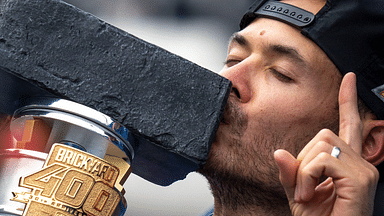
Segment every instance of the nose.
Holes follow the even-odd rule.
[[[228,68],[224,68],[221,72],[221,75],[228,79],[232,82],[232,86],[231,93],[232,94],[238,98],[241,103],[246,103],[250,101],[252,97],[251,78],[248,74],[249,74],[246,69],[246,67],[242,66],[240,62],[239,64]]]

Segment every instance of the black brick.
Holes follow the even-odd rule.
[[[173,152],[175,157],[181,156],[195,169],[205,163],[213,137],[219,124],[220,117],[230,89],[230,82],[216,74],[156,46],[146,42],[64,2],[55,0],[9,0],[2,9],[0,20],[0,66],[38,86],[64,98],[72,100],[97,110],[119,121],[134,133],[145,147],[149,142],[155,148],[167,149],[166,154]],[[155,161],[149,161],[152,153],[140,147],[136,172],[140,173],[140,164],[152,165],[156,162],[157,166],[164,167],[171,166],[169,156],[156,157]]]

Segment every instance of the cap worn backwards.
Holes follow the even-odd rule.
[[[274,0],[257,0],[250,8],[243,18],[240,24],[240,30],[249,25],[256,17],[266,17],[279,20],[301,29],[302,34],[306,36],[313,41],[322,49],[338,68],[343,75],[349,72],[354,72],[357,76],[357,83],[358,93],[360,97],[375,114],[378,119],[384,119],[384,4],[382,0],[328,0],[323,8],[315,15],[303,9],[284,3]]]

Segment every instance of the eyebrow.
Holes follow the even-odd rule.
[[[236,43],[242,46],[248,46],[249,44],[249,43],[245,37],[238,33],[234,33],[231,37],[230,40],[230,44]]]
[[[268,47],[269,51],[273,52],[286,57],[288,58],[295,63],[300,65],[304,67],[308,65],[307,64],[305,58],[300,54],[298,50],[292,47],[279,44],[275,45],[271,45]]]
[[[273,45],[268,45],[267,50],[267,52],[274,53],[279,54],[277,55],[283,56],[288,58],[295,63],[305,67],[307,66],[307,63],[305,59],[299,52],[296,48],[293,47],[280,44],[271,44]],[[243,47],[248,48],[250,47],[250,42],[242,35],[238,33],[234,33],[230,39],[230,45],[231,47],[233,43],[236,43]]]

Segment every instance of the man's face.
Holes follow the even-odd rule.
[[[258,18],[246,28],[234,35],[230,43],[226,65],[220,73],[233,82],[233,89],[229,98],[229,108],[225,111],[223,123],[219,127],[209,158],[203,172],[209,179],[220,175],[224,178],[242,179],[247,182],[254,182],[264,187],[281,188],[278,178],[278,170],[273,158],[274,151],[281,148],[287,150],[296,155],[314,135],[324,128],[328,128],[337,132],[338,128],[338,92],[341,76],[335,66],[318,46],[300,33],[300,30],[279,21],[263,18]]]

